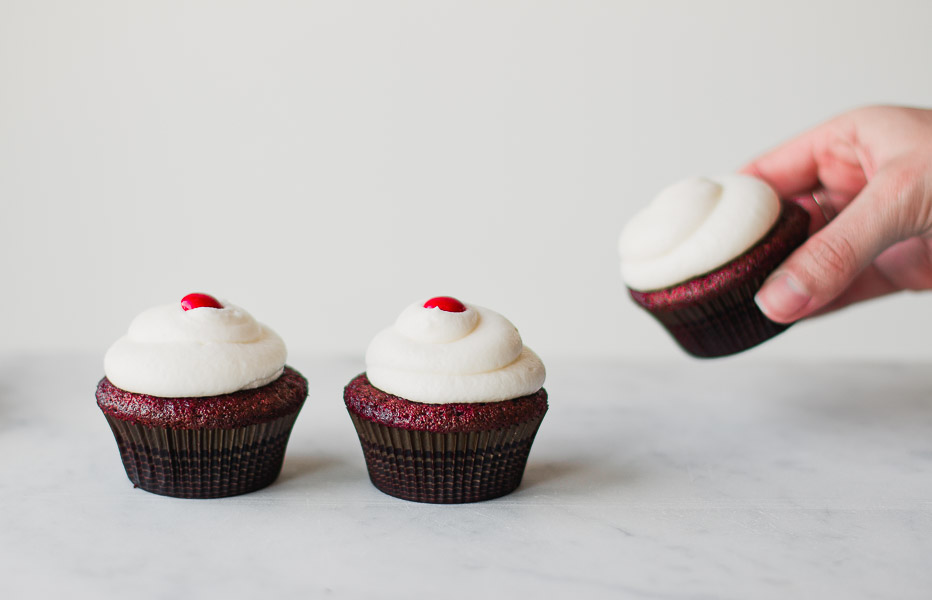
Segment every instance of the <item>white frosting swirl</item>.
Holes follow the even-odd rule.
[[[711,178],[691,178],[668,187],[626,224],[619,238],[622,277],[628,287],[642,292],[666,288],[712,271],[739,256],[764,237],[779,218],[781,207],[777,194],[764,182],[751,176],[735,174]]]
[[[416,402],[429,403],[469,403],[502,401],[535,393],[542,387],[545,377],[545,369],[539,357],[524,345],[516,328],[503,316],[486,308],[470,305],[462,312],[450,312],[437,308],[424,308],[422,302],[413,304],[404,310],[393,325],[377,334],[368,347],[366,355],[367,375],[371,384],[382,391]]]
[[[286,358],[285,344],[277,334],[258,322],[247,311],[222,300],[223,309],[201,307],[185,311],[178,303],[151,308],[138,315],[131,323],[127,334],[115,342],[106,353],[104,361],[105,375],[115,386],[128,391],[162,397],[198,397],[218,395],[262,386],[275,380],[282,374]]]

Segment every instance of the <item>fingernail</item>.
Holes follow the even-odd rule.
[[[755,297],[755,302],[768,318],[775,321],[790,321],[812,298],[799,283],[790,274],[778,272],[769,278]]]

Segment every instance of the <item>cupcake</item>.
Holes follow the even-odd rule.
[[[463,503],[485,500],[508,494],[520,484],[533,440],[548,408],[544,366],[536,354],[524,346],[517,329],[501,315],[486,308],[464,304],[454,298],[440,297],[408,305],[392,326],[379,333],[370,344],[366,354],[367,371],[353,379],[345,388],[344,400],[359,437],[371,481],[381,492],[407,500],[432,503]]]
[[[190,294],[178,304],[160,306],[144,311],[133,320],[126,335],[109,347],[104,360],[105,377],[98,384],[95,397],[114,434],[127,475],[135,486],[156,494],[187,498],[215,498],[247,493],[270,485],[280,472],[289,435],[307,395],[307,381],[297,371],[285,365],[286,349],[282,339],[239,307],[204,294]]]
[[[783,202],[765,182],[749,176],[736,174],[712,178],[692,178],[666,188],[625,226],[619,240],[622,276],[634,301],[656,318],[688,353],[698,357],[717,357],[737,353],[761,343],[785,330],[789,326],[768,320],[754,302],[754,296],[770,273],[807,238],[809,217],[805,210],[793,203]]]

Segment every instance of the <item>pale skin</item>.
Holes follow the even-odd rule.
[[[853,303],[904,290],[932,290],[932,110],[896,107],[868,107],[845,113],[789,141],[750,163],[741,170],[767,181],[782,198],[793,199],[811,214],[810,238],[771,275],[755,297],[766,317],[783,324],[834,310]]]

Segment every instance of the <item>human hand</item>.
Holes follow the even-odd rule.
[[[810,238],[779,266],[758,292],[755,300],[768,318],[785,324],[813,314],[821,314],[860,301],[902,290],[932,289],[932,110],[894,107],[870,107],[847,112],[807,132],[760,157],[741,170],[767,181],[782,198],[794,200],[811,213]]]

